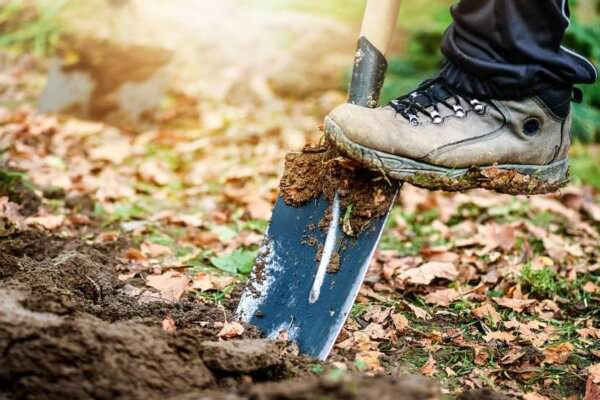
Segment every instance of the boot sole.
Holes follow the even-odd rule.
[[[339,126],[330,117],[325,117],[325,133],[328,139],[346,156],[360,162],[368,168],[380,172],[389,178],[410,183],[416,186],[432,190],[461,191],[477,188],[482,188],[508,194],[521,194],[526,195],[550,193],[559,189],[568,182],[569,170],[567,159],[544,165],[505,164],[466,168],[447,168],[429,164],[368,148],[354,142],[347,137]]]

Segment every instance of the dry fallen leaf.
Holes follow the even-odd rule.
[[[600,329],[592,327],[589,327],[585,328],[577,329],[576,331],[580,337],[585,338],[591,338],[600,339]]]
[[[214,275],[202,272],[197,272],[194,276],[192,280],[192,288],[201,290],[202,292],[210,290],[222,290],[229,286],[235,282],[235,277],[226,276]]]
[[[201,290],[202,292],[214,289],[214,286],[210,275],[206,273],[202,272],[198,272],[198,273],[194,275],[192,282],[192,288]]]
[[[591,377],[588,377],[586,384],[585,396],[584,396],[583,400],[600,400],[600,385],[595,383],[592,381]]]
[[[127,259],[134,261],[141,261],[146,260],[146,258],[143,253],[139,250],[134,248],[130,248],[126,251],[126,255]]]
[[[472,310],[472,313],[477,317],[481,319],[489,318],[495,325],[502,320],[502,316],[498,313],[493,305],[489,303],[486,303]]]
[[[509,251],[514,247],[516,240],[516,232],[514,227],[510,225],[499,225],[494,222],[479,226],[478,229],[477,242],[485,247],[484,252],[489,252],[496,249],[501,249],[505,251]]]
[[[597,285],[590,281],[584,285],[582,289],[587,292],[590,293],[600,293],[600,286]]]
[[[176,271],[170,270],[160,275],[148,275],[146,279],[146,285],[159,290],[162,299],[169,302],[175,302],[179,300],[187,288],[190,282],[189,278],[185,275]]]
[[[501,306],[511,309],[518,312],[522,312],[528,307],[534,304],[536,300],[528,299],[516,299],[504,297],[499,298],[493,298],[494,301]]]
[[[382,323],[389,317],[392,310],[391,308],[385,308],[379,305],[371,305],[364,313],[362,316],[366,321],[379,323],[380,324]]]
[[[392,321],[394,326],[397,331],[402,332],[407,329],[409,325],[409,321],[408,320],[402,313],[391,314]]]
[[[385,339],[387,336],[386,332],[380,324],[375,323],[371,323],[368,325],[363,330],[363,332],[367,334],[370,338],[375,340],[380,339]]]
[[[560,344],[548,347],[543,350],[544,358],[542,364],[564,364],[568,359],[573,351],[574,347],[571,343],[565,342]]]
[[[140,247],[141,252],[146,256],[151,258],[155,258],[170,254],[172,253],[170,248],[166,246],[154,243],[143,242]]]
[[[432,316],[425,310],[419,307],[414,305],[407,302],[404,303],[411,309],[411,310],[415,315],[418,319],[428,320],[432,319]]]
[[[355,360],[364,365],[368,371],[382,371],[383,369],[380,363],[379,358],[382,354],[378,351],[364,351],[356,354]]]
[[[596,384],[600,384],[600,363],[598,363],[588,367],[589,378],[591,378],[592,382]]]
[[[43,227],[48,230],[54,230],[60,227],[64,223],[65,217],[64,215],[45,215],[47,216],[30,217],[26,218],[25,221],[26,225],[30,226],[33,225],[38,225]]]
[[[433,261],[424,264],[416,268],[409,269],[401,274],[401,279],[406,279],[408,283],[420,285],[427,285],[437,278],[443,278],[452,281],[458,276],[458,272],[454,264],[450,263]]]
[[[234,321],[232,322],[225,322],[221,330],[217,335],[218,337],[226,339],[237,337],[242,335],[244,331],[244,327],[239,323]]]
[[[95,160],[109,161],[113,164],[121,164],[125,159],[131,155],[131,146],[128,138],[120,135],[116,129],[112,128],[111,134],[105,136],[103,142],[98,146],[89,150],[89,155],[90,159]]]
[[[452,288],[448,289],[444,289],[438,290],[434,292],[429,293],[425,298],[426,302],[430,304],[433,304],[444,307],[447,307],[461,296],[461,293],[455,289]]]
[[[504,342],[509,343],[515,340],[515,336],[512,333],[508,332],[494,331],[496,332],[490,332],[485,335],[484,334],[484,339],[487,343],[493,340],[503,341]]]
[[[431,354],[429,354],[429,358],[426,362],[420,369],[421,374],[425,375],[426,376],[433,376],[436,371],[436,362],[434,358],[433,358]]]

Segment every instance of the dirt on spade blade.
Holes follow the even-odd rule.
[[[344,232],[350,236],[356,236],[367,228],[374,219],[385,214],[389,208],[398,184],[388,180],[382,174],[363,168],[357,163],[343,156],[326,143],[317,147],[306,147],[300,152],[287,153],[285,163],[285,170],[280,185],[281,196],[287,205],[300,206],[323,195],[331,202],[336,193],[340,196],[343,212],[341,224]],[[319,225],[327,226],[331,217],[328,210],[326,217]]]
[[[23,231],[0,238],[0,398],[17,399],[125,398],[168,399],[301,399],[325,398],[346,399],[439,399],[440,395],[436,385],[424,378],[358,377],[349,372],[335,379],[316,375],[309,370],[316,361],[294,355],[288,343],[274,343],[259,339],[256,331],[247,326],[243,336],[227,341],[218,339],[219,324],[230,318],[237,299],[222,306],[204,303],[191,296],[176,303],[144,302],[128,293],[128,287],[118,280],[116,266],[125,244],[118,242],[107,245],[88,244],[78,239],[58,237],[35,231]],[[177,325],[174,332],[163,331],[162,322],[169,315]]]

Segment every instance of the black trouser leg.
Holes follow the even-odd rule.
[[[567,0],[462,0],[451,9],[454,22],[445,33],[442,45],[442,51],[447,60],[441,72],[453,87],[476,96],[495,98],[521,98],[537,93],[551,87],[569,87],[577,83],[593,83],[597,77],[597,70],[589,61],[561,45],[564,33],[569,23],[569,12]]]

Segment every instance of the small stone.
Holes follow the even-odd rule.
[[[244,340],[240,340],[212,342],[204,342],[202,345],[202,359],[210,369],[220,370],[230,372],[238,372],[247,373],[275,366],[281,363],[278,347],[272,342],[262,339],[248,339]]]

